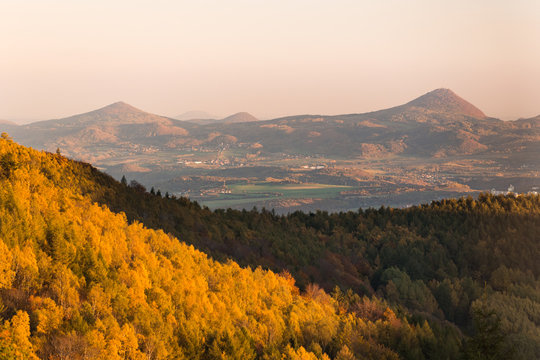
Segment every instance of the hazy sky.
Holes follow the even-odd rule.
[[[458,0],[345,1],[337,0],[166,1],[62,0],[0,0],[0,119],[23,120],[56,118],[92,110],[120,100],[150,112],[172,116],[190,110],[204,110],[221,116],[244,110],[261,117],[309,113],[333,114],[371,111],[399,104],[439,87],[450,88],[491,116],[507,119],[540,115],[540,1]]]

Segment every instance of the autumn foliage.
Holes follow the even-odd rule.
[[[4,135],[0,141],[0,359],[393,359],[459,358],[464,354],[476,354],[483,335],[504,349],[506,338],[457,327],[446,319],[467,324],[471,305],[479,315],[492,313],[481,309],[497,308],[497,297],[482,297],[477,279],[466,277],[439,278],[430,282],[410,270],[415,265],[391,265],[390,250],[369,247],[402,230],[389,227],[376,238],[354,243],[348,225],[362,232],[388,215],[390,210],[372,215],[372,224],[342,215],[333,218],[327,214],[278,217],[267,212],[211,212],[185,199],[161,198],[116,182],[87,164],[69,160],[58,154],[40,152],[17,145]],[[355,291],[347,290],[347,286],[336,287],[331,294],[309,280],[310,258],[298,259],[301,263],[283,264],[279,273],[256,266],[257,257],[241,257],[252,253],[251,240],[265,228],[270,233],[290,222],[305,224],[296,231],[305,231],[309,246],[317,244],[314,239],[341,239],[328,247],[352,244],[351,252],[363,252],[367,260],[354,265],[350,269],[366,269],[359,281],[349,278],[356,286]],[[494,287],[486,290],[521,299],[533,293],[537,283],[533,273],[523,282],[524,271],[501,266],[492,274]],[[269,267],[277,271],[288,255],[278,256],[281,246],[289,246],[294,255],[295,244],[279,244],[263,252],[272,260]],[[234,240],[243,266],[227,259],[218,242]],[[476,324],[488,324],[490,329],[506,326],[507,313],[497,317],[477,318]],[[205,248],[212,245],[211,239],[217,240],[212,251],[218,261],[182,241]],[[339,249],[329,252],[318,246],[328,259],[345,259]],[[167,231],[149,229],[141,222],[146,218],[155,229],[161,219]],[[324,287],[347,284],[337,277],[325,281]],[[408,249],[407,244],[421,241],[412,235],[397,246]],[[173,202],[180,210],[172,216],[164,209]],[[171,219],[178,219],[180,213],[186,215],[171,229]],[[295,285],[295,277],[302,277],[302,290]],[[340,233],[330,231],[341,220]],[[458,271],[449,264],[443,271]],[[207,219],[214,219],[214,227],[208,227]],[[311,278],[324,279],[316,274]]]

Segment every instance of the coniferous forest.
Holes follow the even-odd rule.
[[[537,195],[497,196],[482,194],[477,198],[450,199],[404,209],[381,208],[342,213],[295,213],[279,216],[265,209],[212,211],[184,198],[176,198],[125,179],[119,182],[87,164],[17,145],[4,132],[0,141],[0,359],[473,359],[540,359],[540,199]]]

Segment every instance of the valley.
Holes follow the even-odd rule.
[[[512,163],[510,155],[496,156],[491,154],[470,156],[464,155],[441,158],[419,158],[412,156],[391,155],[383,158],[347,159],[280,154],[275,154],[246,157],[241,148],[223,151],[208,149],[204,151],[176,151],[155,149],[144,153],[122,154],[99,162],[100,166],[118,179],[123,176],[172,195],[185,196],[213,209],[222,208],[250,209],[254,207],[272,209],[279,213],[299,210],[312,211],[319,209],[330,211],[355,210],[359,208],[386,206],[404,207],[423,202],[465,195],[474,195],[483,191],[506,191],[511,184],[516,192],[525,193],[539,190],[539,172],[532,157],[529,163]]]

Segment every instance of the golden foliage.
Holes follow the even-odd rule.
[[[86,175],[89,166],[62,157],[21,147],[4,138],[0,140],[0,157],[9,154],[9,161],[3,163],[0,187],[0,299],[6,304],[0,332],[0,355],[24,358],[69,359],[185,359],[210,358],[245,359],[256,358],[329,359],[329,355],[349,359],[360,334],[373,339],[388,327],[402,326],[389,309],[384,314],[385,320],[363,321],[353,314],[340,312],[336,300],[316,286],[310,286],[305,294],[300,294],[290,274],[279,275],[262,269],[242,268],[234,262],[219,263],[162,231],[149,230],[139,223],[128,223],[124,214],[117,214],[91,201],[86,191],[101,191]],[[372,353],[393,353],[382,345],[370,347]],[[415,337],[414,329],[408,328],[409,336]],[[30,317],[34,326],[30,331]]]

